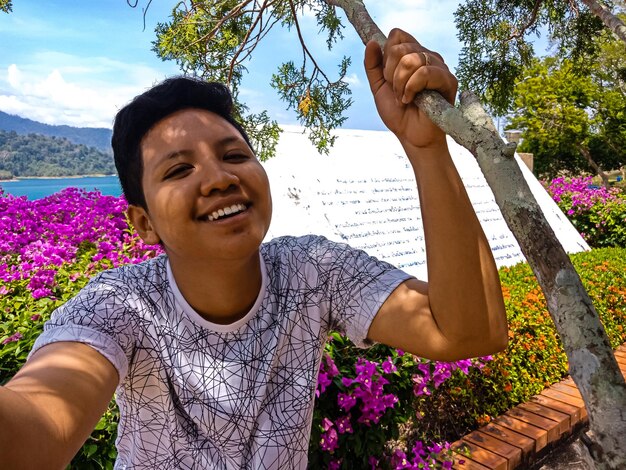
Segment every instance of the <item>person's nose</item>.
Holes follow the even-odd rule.
[[[221,192],[226,191],[239,185],[239,178],[225,162],[215,160],[204,164],[202,173],[201,171],[200,191],[203,196],[208,196],[215,192]]]

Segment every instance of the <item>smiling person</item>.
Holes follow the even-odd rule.
[[[146,243],[160,243],[166,254],[141,264],[125,266],[98,274],[77,296],[53,313],[24,367],[0,392],[0,460],[6,468],[64,468],[88,436],[115,392],[120,411],[115,469],[306,469],[315,388],[323,346],[331,329],[344,332],[361,348],[378,341],[431,359],[448,361],[494,353],[506,347],[507,327],[497,271],[490,249],[448,152],[445,135],[412,103],[417,92],[433,88],[453,103],[457,83],[439,55],[422,47],[410,34],[393,29],[383,52],[375,42],[366,45],[365,67],[380,117],[401,143],[414,170],[421,203],[430,282],[421,281],[365,253],[318,236],[282,237],[262,244],[271,220],[272,205],[268,179],[240,125],[233,119],[231,98],[225,86],[183,78],[170,79],[137,97],[116,115],[113,139],[114,155],[132,222]]]

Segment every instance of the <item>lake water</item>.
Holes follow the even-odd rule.
[[[5,193],[9,193],[15,196],[25,196],[31,200],[39,199],[57,192],[68,187],[76,187],[85,189],[91,191],[98,190],[105,195],[120,196],[122,192],[117,176],[104,176],[102,177],[59,178],[41,179],[22,179],[15,181],[0,182],[0,187]]]

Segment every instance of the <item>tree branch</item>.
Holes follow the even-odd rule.
[[[567,254],[557,239],[529,188],[517,161],[512,158],[513,148],[502,141],[487,113],[471,93],[461,94],[461,108],[453,108],[439,93],[428,91],[419,94],[414,101],[431,120],[455,140],[473,153],[493,193],[504,219],[519,243],[545,295],[547,306],[561,339],[569,361],[571,375],[579,389],[589,412],[592,441],[602,450],[601,455],[596,454],[598,468],[607,469],[626,467],[626,457],[623,452],[623,438],[626,434],[626,418],[615,410],[626,410],[626,384],[617,364],[609,341],[598,315]],[[374,23],[361,0],[324,0],[330,5],[342,7],[364,43],[373,39],[384,45],[385,38]]]
[[[314,75],[318,72],[322,75],[328,84],[332,83],[328,78],[323,71],[318,65],[313,56],[308,49],[306,45],[302,34],[300,28],[295,7],[292,0],[288,0],[293,17],[297,32],[299,40],[302,46],[303,50],[306,55],[305,60],[307,55],[312,62],[314,66],[314,71],[312,75]]]
[[[618,16],[613,14],[605,5],[595,0],[581,0],[591,11],[595,15],[601,19],[607,28],[615,34],[621,40],[626,43],[626,26],[622,20]]]
[[[536,1],[531,14],[531,17],[527,23],[523,25],[521,29],[513,33],[510,37],[505,40],[505,42],[511,41],[513,39],[519,38],[523,36],[525,32],[529,27],[533,25],[536,20],[539,9],[543,2],[543,0],[536,0]]]
[[[231,60],[227,81],[230,86],[231,79],[234,69],[238,62],[238,58],[241,53],[247,45],[249,39],[252,32],[256,27],[262,20],[263,14],[268,4],[268,0],[265,0],[263,4],[259,9],[256,17],[247,31],[238,49],[233,56]],[[259,40],[258,36],[253,43],[250,52],[255,48]]]

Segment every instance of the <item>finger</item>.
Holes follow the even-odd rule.
[[[376,41],[369,41],[366,45],[365,51],[364,64],[366,74],[372,93],[375,95],[385,82],[383,71],[383,56],[382,51],[379,45]]]
[[[433,53],[419,45],[415,43],[401,43],[387,50],[383,66],[384,74],[386,80],[391,82],[396,72],[396,69],[402,61],[403,67],[410,68],[417,68],[421,66],[435,65],[440,66],[445,66],[439,54]]]
[[[383,62],[383,71],[385,79],[389,82],[392,82],[394,77],[395,71],[403,57],[410,56],[419,52],[420,46],[414,43],[403,43],[392,46],[394,47],[385,47],[385,52]],[[419,64],[415,65],[419,67]]]
[[[421,67],[414,72],[407,80],[403,90],[401,101],[406,104],[414,100],[416,95],[423,90],[434,90],[440,93],[453,105],[457,86],[456,80],[453,75],[446,70],[438,67]]]
[[[440,63],[445,65],[445,61],[441,55],[438,52],[431,50],[428,49],[424,47],[423,46],[422,51],[430,55],[432,59],[434,59]]]
[[[387,52],[386,48],[390,48],[398,44],[405,43],[412,43],[420,45],[418,41],[410,34],[405,31],[398,28],[393,28],[390,32],[387,40],[385,44],[385,53]]]
[[[421,46],[414,37],[405,31],[398,28],[393,28],[390,32],[384,46],[383,57],[383,67],[385,68],[389,59],[392,57],[392,52],[397,45],[405,44],[404,48],[418,48]],[[385,77],[389,79],[392,77]]]
[[[419,68],[428,66],[439,67],[446,67],[441,63],[437,57],[423,51],[419,51],[401,56],[399,61],[393,72],[393,76],[391,77],[392,87],[397,100],[402,101],[405,87],[409,79]],[[390,74],[392,65],[390,63],[388,70]]]

